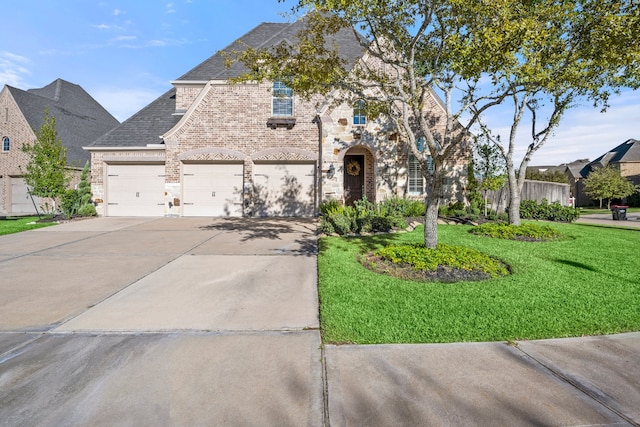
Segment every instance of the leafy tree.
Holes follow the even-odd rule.
[[[484,100],[499,100],[500,108],[508,106],[507,114],[512,115],[513,119],[506,144],[488,127],[483,119],[479,120],[482,133],[499,147],[506,162],[510,193],[509,218],[511,224],[520,225],[519,205],[526,169],[534,153],[549,141],[565,112],[572,107],[587,100],[606,110],[608,97],[623,87],[637,88],[639,84],[640,50],[637,41],[640,34],[640,4],[633,0],[612,1],[604,0],[539,0],[504,2],[470,2],[462,0],[454,2],[463,5],[462,11],[477,17],[476,21],[464,17],[467,32],[463,44],[461,58],[479,64],[480,75],[492,83],[487,89],[477,84],[480,80],[467,80],[468,87],[465,99],[476,112]],[[519,166],[515,165],[516,137],[520,126],[528,122],[530,138]],[[482,61],[483,55],[493,55],[497,61]]]
[[[54,199],[63,195],[66,190],[70,180],[68,173],[66,159],[66,149],[57,135],[55,127],[55,118],[50,116],[48,110],[45,111],[44,122],[36,134],[36,139],[33,145],[25,144],[22,149],[26,153],[31,157],[26,167],[26,171],[24,175],[24,179],[31,189],[32,194],[42,197],[50,198]]]
[[[484,215],[487,216],[487,201],[488,191],[497,191],[504,185],[506,177],[504,173],[505,169],[505,162],[499,150],[495,145],[480,139],[476,142],[474,162],[475,168],[474,174],[477,178],[478,182],[478,189],[483,192],[484,206]]]
[[[304,17],[305,28],[298,34],[296,39],[267,50],[240,46],[234,51],[226,52],[230,61],[240,61],[251,71],[234,81],[281,81],[305,99],[331,99],[334,105],[364,100],[366,104],[367,116],[391,123],[400,136],[393,143],[406,144],[410,153],[417,159],[426,182],[424,246],[435,248],[437,244],[437,224],[438,210],[447,168],[459,155],[469,153],[469,126],[463,127],[458,120],[461,113],[453,108],[453,95],[457,75],[451,71],[451,59],[454,53],[446,39],[452,32],[443,26],[440,18],[449,15],[450,6],[442,2],[361,0],[357,1],[323,1],[299,0],[293,13],[314,9]],[[337,44],[331,38],[337,34],[343,37],[351,35],[362,47],[364,58],[352,67],[340,56]],[[444,98],[445,113],[436,115],[430,107],[436,99],[435,90],[441,91]]]
[[[280,80],[303,97],[329,96],[335,104],[365,99],[369,115],[383,117],[395,126],[402,141],[419,162],[426,182],[425,246],[432,248],[437,245],[437,213],[446,167],[459,153],[471,129],[478,129],[493,143],[499,146],[505,160],[510,193],[509,219],[512,224],[520,224],[519,205],[526,168],[533,154],[547,141],[566,110],[584,97],[605,106],[610,92],[624,86],[638,87],[639,47],[638,3],[633,0],[524,0],[502,1],[449,0],[298,0],[293,13],[311,11],[305,17],[305,28],[294,39],[267,50],[241,46],[229,55],[229,60],[240,60],[251,71],[235,81]],[[513,107],[513,122],[506,149],[482,117],[507,104]],[[339,54],[335,34],[345,35],[350,30],[362,46],[365,58],[350,69]],[[516,134],[526,112],[531,118],[531,142],[518,169],[514,165]],[[440,116],[429,115],[427,106],[433,101],[435,92],[442,97],[446,112]],[[426,150],[420,150],[417,143],[423,137]]]
[[[599,199],[601,209],[603,199],[607,199],[607,208],[610,208],[611,199],[623,198],[629,196],[638,191],[639,187],[636,186],[626,178],[621,176],[618,170],[609,165],[607,167],[601,168],[591,171],[587,177],[583,180],[585,193],[595,199]]]
[[[550,171],[542,172],[538,170],[530,169],[528,168],[526,171],[525,179],[530,180],[551,182],[564,183],[569,183],[567,175],[557,170],[552,172]]]

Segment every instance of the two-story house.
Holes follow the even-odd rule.
[[[26,144],[34,144],[37,133],[44,122],[46,110],[56,121],[56,132],[67,152],[67,163],[77,174],[90,159],[89,154],[82,147],[94,141],[120,123],[80,86],[61,79],[57,79],[43,88],[24,90],[5,85],[0,93],[0,136],[2,145],[0,149],[0,213],[7,215],[35,213],[41,202],[37,197],[31,197],[23,176],[30,158],[21,148]]]
[[[360,104],[331,106],[320,99],[303,100],[280,82],[230,84],[228,80],[246,71],[239,62],[227,67],[223,53],[217,53],[171,83],[174,87],[87,148],[92,157],[92,190],[98,213],[107,216],[310,216],[317,215],[319,203],[328,199],[337,199],[349,205],[365,195],[371,202],[393,196],[424,197],[424,183],[416,162],[388,124],[367,118]],[[296,37],[303,25],[299,21],[292,23],[262,23],[228,47],[235,50],[240,46],[267,48]],[[350,30],[335,34],[334,40],[346,65],[351,66],[363,58],[363,49]],[[451,169],[445,200],[459,199],[466,180],[466,159],[461,159]],[[434,94],[431,108],[444,112],[443,104]]]

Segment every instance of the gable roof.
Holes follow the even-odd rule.
[[[634,139],[630,139],[604,154],[588,164],[583,170],[584,177],[590,171],[596,168],[608,166],[610,164],[630,162],[640,162],[640,141]]]
[[[298,34],[304,29],[306,19],[302,18],[292,23],[262,23],[222,50],[218,52],[179,78],[178,81],[204,81],[237,77],[246,72],[247,68],[239,62],[233,62],[229,68],[225,63],[224,51],[231,53],[234,51],[243,50],[246,46],[258,49],[266,49],[277,46],[283,42],[290,43],[296,40]],[[344,61],[347,69],[351,69],[359,58],[364,54],[363,48],[351,29],[344,28],[327,38],[327,43],[338,45],[340,58]]]
[[[176,125],[182,116],[174,114],[176,106],[175,101],[176,89],[172,88],[121,124],[92,143],[88,146],[103,147],[134,147],[145,146],[149,144],[161,144],[160,136],[167,132]]]
[[[67,161],[69,165],[82,167],[90,158],[90,154],[81,147],[93,141],[118,125],[118,121],[80,86],[58,78],[45,87],[26,91],[9,86],[7,88],[29,125],[36,133],[44,123],[45,110],[49,109],[49,115],[55,118],[57,135],[67,150]]]
[[[183,116],[176,114],[175,96],[177,91],[173,88],[133,115],[119,126],[88,145],[92,147],[137,147],[161,143],[159,137],[174,127]],[[291,23],[262,23],[247,33],[223,50],[215,54],[180,77],[176,81],[194,81],[203,82],[211,80],[223,80],[239,76],[247,70],[241,63],[234,63],[230,68],[226,65],[223,51],[232,51],[243,46],[251,46],[257,48],[267,48],[271,46],[275,46],[284,41],[294,40],[303,27],[304,19]],[[350,29],[343,29],[331,38],[330,43],[336,43],[340,48],[340,55],[346,62],[347,67],[352,67],[363,54],[362,47]]]

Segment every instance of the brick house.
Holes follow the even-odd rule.
[[[633,139],[629,139],[586,165],[582,172],[584,178],[593,170],[605,167],[610,165],[620,171],[620,175],[627,178],[636,185],[640,185],[640,141]]]
[[[228,80],[245,72],[238,62],[227,68],[223,54],[217,53],[171,83],[173,88],[86,148],[91,154],[93,195],[98,213],[107,216],[315,216],[322,200],[334,199],[349,204],[365,195],[372,202],[393,196],[424,197],[424,182],[405,146],[398,141],[395,131],[382,120],[367,120],[358,105],[327,106],[320,98],[305,101],[279,82],[230,84]],[[232,44],[229,49],[242,45],[265,48],[294,38],[302,27],[297,23],[263,23]],[[351,66],[363,56],[361,47],[350,30],[336,34],[334,41],[339,47],[341,57]],[[466,158],[449,167],[451,172],[444,200],[461,199],[466,177]],[[445,110],[441,102],[434,94],[431,108],[440,112]]]
[[[0,136],[2,144],[0,148],[0,211],[3,215],[35,213],[35,208],[23,177],[29,158],[21,149],[26,144],[33,144],[36,138],[36,133],[44,122],[45,112],[48,108],[50,117],[54,117],[56,121],[56,131],[67,151],[67,165],[78,174],[90,157],[83,147],[117,126],[120,123],[81,87],[61,79],[57,79],[43,88],[24,90],[5,85],[0,93]],[[35,205],[39,205],[41,201],[34,197]]]

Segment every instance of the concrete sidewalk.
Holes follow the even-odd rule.
[[[318,316],[315,221],[298,220],[95,218],[0,238],[0,426],[177,425],[297,426],[478,425],[640,425],[640,333],[600,337],[507,343],[351,346],[321,345]]]
[[[636,228],[640,228],[640,214],[636,213],[628,213],[627,216],[627,220],[612,220],[612,214],[593,214],[581,216],[576,222],[578,223],[617,227]]]

